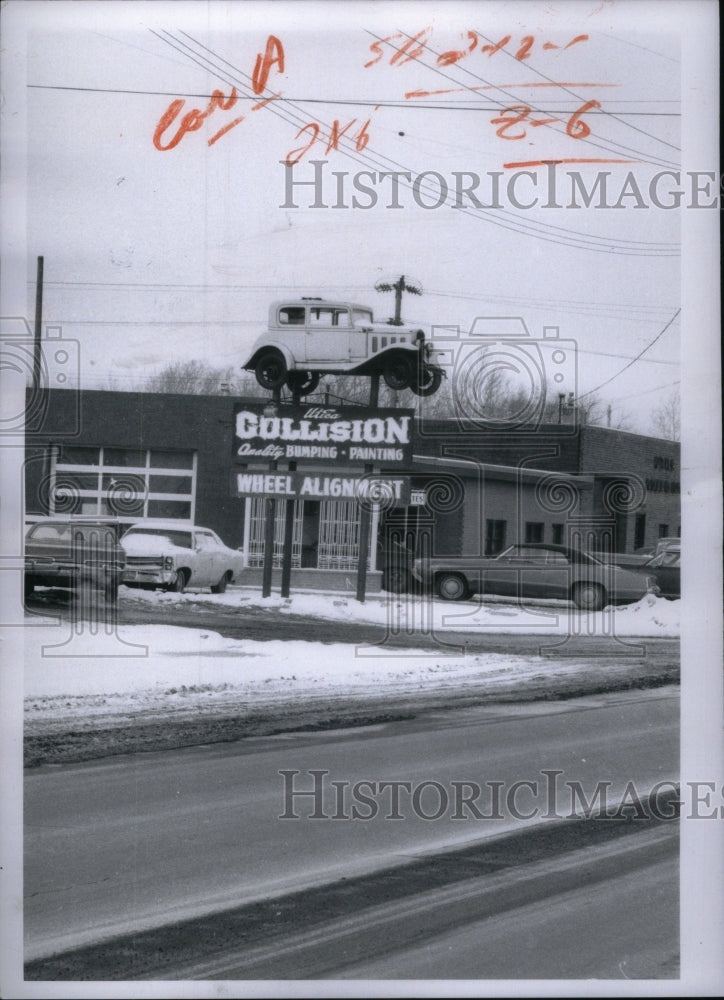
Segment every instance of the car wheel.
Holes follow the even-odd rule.
[[[594,611],[602,610],[606,603],[606,592],[603,586],[599,584],[585,582],[575,584],[572,593],[573,600],[577,607],[583,610]]]
[[[416,378],[415,365],[412,359],[404,354],[399,353],[391,356],[384,362],[383,378],[387,386],[393,390],[400,391],[408,388],[415,383]]]
[[[411,588],[411,579],[409,571],[403,567],[388,566],[383,570],[382,581],[382,589],[389,592],[398,594],[409,592]]]
[[[225,592],[227,587],[229,576],[228,572],[225,572],[219,582],[215,585],[211,585],[211,593],[216,594],[221,594]]]
[[[183,570],[178,570],[174,578],[166,588],[167,591],[178,593],[182,593],[184,590],[188,581],[188,574]]]
[[[453,573],[446,573],[436,576],[436,589],[439,597],[445,600],[462,600],[469,596],[469,588],[466,580],[461,574]]]
[[[258,382],[263,388],[271,390],[281,387],[287,378],[287,368],[282,354],[276,350],[268,350],[260,354],[255,365],[255,374]]]
[[[306,395],[312,392],[317,388],[320,378],[319,374],[315,372],[303,372],[296,371],[289,372],[286,378],[286,384],[291,391],[302,395]]]
[[[426,367],[423,371],[422,376],[417,382],[413,382],[411,386],[412,391],[417,395],[423,397],[429,396],[435,393],[440,387],[442,380],[442,372],[437,369]]]

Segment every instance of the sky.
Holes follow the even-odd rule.
[[[318,295],[370,304],[380,320],[393,314],[393,296],[375,291],[375,283],[407,275],[424,293],[402,300],[405,322],[458,329],[463,340],[477,316],[521,316],[534,340],[549,326],[574,347],[564,389],[583,398],[596,391],[633,430],[649,430],[651,410],[667,398],[681,379],[681,213],[651,204],[650,178],[682,167],[681,11],[669,3],[421,3],[385,4],[255,3],[57,3],[20,4],[27,33],[25,106],[27,145],[24,308],[32,324],[37,256],[44,256],[43,322],[77,344],[80,385],[132,389],[172,361],[201,360],[214,367],[239,369],[264,324],[270,302],[283,296]],[[284,161],[316,137],[293,168],[295,180],[310,181],[318,159],[325,207],[313,207],[314,190],[299,186],[287,198]],[[604,207],[571,207],[571,170],[590,192],[601,171],[608,173]],[[460,174],[479,178],[478,201],[489,206],[497,182],[500,207],[451,206]],[[179,133],[180,122],[192,109],[205,110],[214,89],[223,95],[212,112]],[[394,209],[391,180],[362,178],[361,171],[402,171]],[[564,161],[556,167],[558,209],[547,205],[550,159]],[[268,75],[252,90],[254,66],[270,45]],[[660,201],[667,202],[675,181],[666,175],[659,183]],[[355,188],[356,182],[372,186],[377,202]]]

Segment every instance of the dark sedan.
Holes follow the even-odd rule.
[[[514,544],[495,557],[449,556],[415,560],[412,576],[426,587],[433,587],[440,598],[447,600],[462,600],[474,593],[487,593],[518,598],[570,599],[581,609],[598,610],[609,604],[636,602],[648,592],[659,593],[655,576],[622,568],[615,565],[602,563],[592,556],[563,545],[531,544]]]
[[[671,599],[677,599],[681,597],[680,566],[681,553],[679,549],[668,549],[651,558],[639,571],[642,575],[655,577],[661,596]]]

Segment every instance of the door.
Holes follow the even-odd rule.
[[[348,364],[351,354],[351,340],[355,333],[351,325],[349,309],[327,305],[309,306],[305,334],[305,360],[311,364]]]

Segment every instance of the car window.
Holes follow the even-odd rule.
[[[655,568],[662,567],[673,567],[680,566],[680,552],[669,550],[661,553],[650,560],[648,565]]]
[[[190,532],[178,531],[171,529],[142,530],[130,529],[124,536],[124,540],[136,538],[152,538],[163,539],[178,547],[188,548],[192,548],[192,537]]]
[[[280,325],[304,325],[305,319],[305,311],[304,307],[296,307],[284,307],[279,309],[278,314],[278,321]]]
[[[548,550],[546,554],[546,564],[555,564],[568,565],[569,561],[564,553],[553,550]]]
[[[37,525],[29,531],[28,538],[32,538],[35,541],[56,541],[68,538],[70,531],[69,525],[59,524],[46,524],[44,525]]]
[[[373,323],[373,315],[371,311],[356,309],[352,311],[352,320],[353,324],[362,323],[362,324]]]
[[[310,310],[309,324],[313,327],[344,327],[348,328],[350,325],[350,317],[349,310],[345,308],[323,307],[312,307]]]
[[[543,564],[547,562],[548,551],[529,547],[522,546],[513,551],[513,558],[523,561],[541,563]]]

